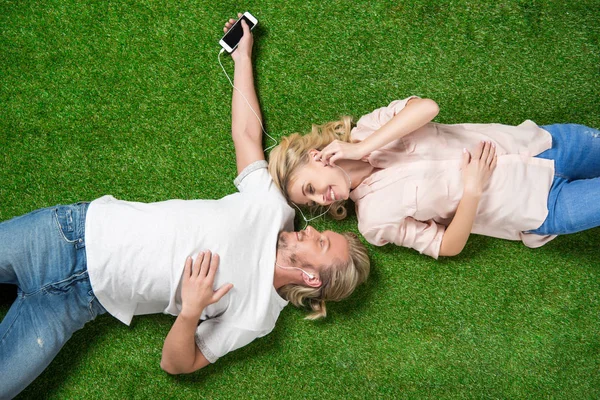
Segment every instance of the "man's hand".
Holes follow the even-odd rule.
[[[243,35],[239,43],[237,48],[231,54],[232,59],[236,62],[243,58],[251,58],[252,53],[253,41],[253,37],[249,28],[244,19],[240,21],[243,31]],[[225,33],[235,24],[236,20],[234,19],[230,19],[225,23],[225,27],[223,29]],[[238,19],[242,17],[242,13],[238,13]]]
[[[180,315],[183,317],[199,320],[202,312],[206,306],[218,302],[233,286],[231,283],[225,284],[215,291],[213,289],[215,275],[219,265],[219,256],[216,254],[212,255],[210,251],[199,253],[194,262],[190,256],[186,260],[183,274],[182,291],[182,309]]]

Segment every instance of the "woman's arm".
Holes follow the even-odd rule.
[[[252,57],[253,38],[249,28],[244,20],[242,20],[243,36],[237,48],[231,55],[235,63],[234,80],[234,88],[232,96],[232,136],[236,153],[236,162],[238,174],[242,172],[246,166],[257,160],[264,160],[264,153],[262,147],[262,118],[259,103],[256,95],[253,76]],[[231,18],[226,24],[224,29],[225,33],[236,21]]]
[[[219,258],[216,254],[211,256],[211,252],[202,252],[197,257],[192,266],[192,258],[187,258],[182,279],[182,309],[166,338],[162,351],[161,368],[169,374],[175,374],[190,373],[206,366],[209,362],[195,343],[195,333],[201,314],[205,307],[220,300],[234,285],[228,284],[224,285],[217,290],[213,290],[214,279],[219,263]]]
[[[439,113],[439,108],[436,102],[430,99],[413,98],[409,100],[405,107],[389,121],[364,140],[357,143],[349,143],[336,140],[324,148],[320,154],[320,158],[327,163],[334,165],[337,160],[342,159],[361,159],[368,155],[372,152],[383,147],[389,143],[406,135],[420,128],[432,120]]]
[[[472,156],[466,150],[463,159],[463,177],[464,185],[463,196],[459,204],[453,220],[448,226],[443,236],[439,254],[441,256],[451,256],[458,255],[463,249],[470,235],[483,189],[496,165],[497,159],[495,152],[495,146],[488,142],[482,142],[477,147]]]

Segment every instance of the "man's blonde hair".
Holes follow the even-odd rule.
[[[308,307],[313,311],[305,318],[313,320],[326,317],[326,301],[339,301],[351,295],[355,288],[366,280],[370,271],[370,262],[366,248],[355,233],[346,232],[342,234],[349,243],[349,257],[348,261],[337,260],[331,265],[321,269],[320,274],[321,286],[317,288],[303,286],[295,284],[289,284],[282,287],[278,291],[281,296],[297,307]]]

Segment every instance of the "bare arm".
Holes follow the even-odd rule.
[[[327,146],[322,150],[320,155],[323,160],[333,165],[340,159],[361,159],[376,150],[395,140],[407,135],[423,126],[432,120],[439,113],[439,107],[435,101],[428,99],[412,98],[404,108],[389,121],[364,140],[358,143],[349,143],[336,140]]]
[[[447,228],[443,236],[439,254],[441,256],[451,256],[458,255],[463,249],[470,235],[483,189],[496,165],[497,160],[495,152],[495,147],[489,142],[479,144],[472,156],[466,150],[463,159],[463,171],[464,189],[462,198],[452,221]]]
[[[162,352],[161,367],[164,371],[170,374],[177,374],[190,373],[202,368],[210,364],[195,343],[195,332],[198,325],[198,321],[180,314],[177,318],[165,340]]]
[[[242,20],[241,22],[244,34],[237,48],[232,54],[235,65],[234,78],[234,88],[232,96],[232,136],[236,153],[236,162],[238,174],[242,172],[246,166],[257,160],[264,160],[264,153],[262,147],[262,117],[254,85],[252,58],[253,37],[246,23]],[[224,29],[225,33],[235,21],[231,19],[226,24]]]
[[[193,264],[191,257],[186,260],[182,281],[182,309],[166,338],[162,351],[161,368],[169,374],[175,374],[190,373],[206,366],[210,363],[195,344],[195,333],[201,314],[205,307],[218,301],[232,288],[231,284],[224,285],[217,290],[213,291],[214,278],[219,265],[219,258],[216,254],[211,256],[210,252],[204,252],[199,254]]]

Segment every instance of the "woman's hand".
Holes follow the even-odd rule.
[[[355,143],[350,143],[338,140],[335,140],[318,153],[316,160],[322,160],[325,165],[335,165],[335,162],[341,159],[358,160],[364,159],[369,154],[365,154],[361,144],[363,142]]]
[[[439,255],[442,256],[454,256],[459,254],[463,249],[466,244],[473,226],[479,203],[482,192],[492,173],[496,165],[497,159],[495,151],[495,146],[489,142],[481,142],[471,155],[465,148],[463,158],[462,169],[464,188],[463,194],[451,223],[447,227],[442,238]]]
[[[243,31],[243,35],[236,49],[230,54],[233,59],[235,63],[236,62],[243,58],[251,58],[252,53],[253,41],[253,37],[251,32],[245,20],[240,21]],[[223,29],[225,33],[235,24],[236,20],[234,19],[229,19],[225,24]],[[242,17],[242,13],[238,13],[238,19]]]
[[[214,278],[219,265],[219,256],[216,254],[212,255],[210,251],[198,253],[193,265],[191,256],[186,259],[183,275],[182,290],[182,306],[181,315],[198,321],[205,307],[218,301],[234,286],[230,283],[222,286],[216,291],[213,290]]]
[[[464,151],[462,169],[463,173],[464,193],[479,196],[482,194],[484,188],[496,166],[497,160],[495,145],[490,142],[481,142],[471,155],[466,149]]]

